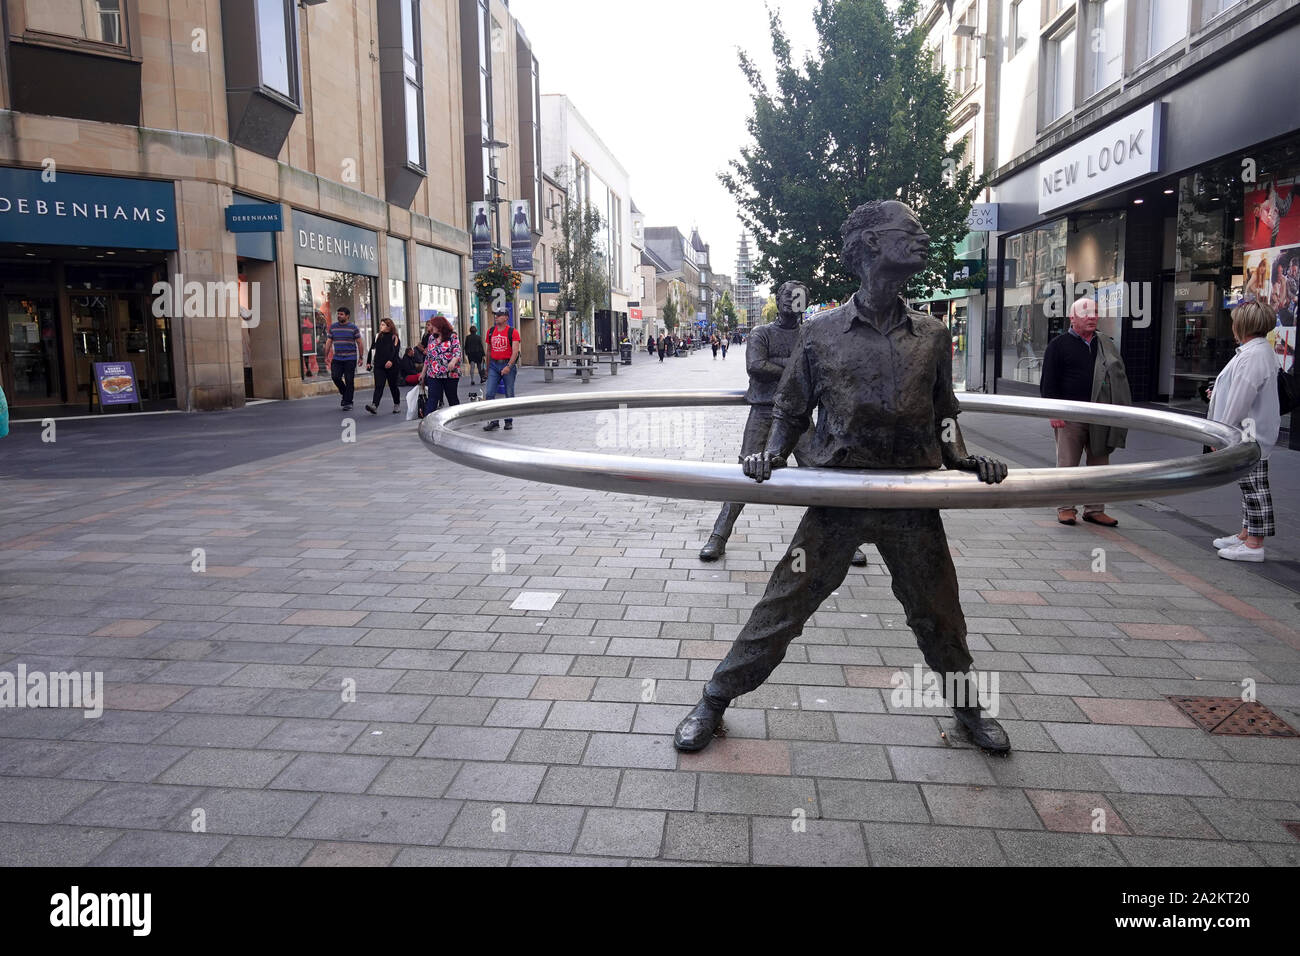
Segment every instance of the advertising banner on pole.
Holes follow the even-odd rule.
[[[472,251],[472,271],[477,272],[490,266],[492,257],[492,236],[489,211],[490,203],[486,201],[470,202],[470,212]]]
[[[512,266],[515,271],[524,272],[532,272],[534,268],[533,259],[531,215],[531,202],[527,200],[515,200],[510,203],[511,215],[511,233]]]

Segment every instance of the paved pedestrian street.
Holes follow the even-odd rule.
[[[618,495],[501,478],[444,462],[422,446],[413,424],[354,412],[356,442],[345,442],[334,398],[223,412],[61,423],[57,442],[42,445],[37,423],[17,423],[3,450],[0,514],[0,671],[103,673],[103,712],[13,705],[0,710],[0,863],[36,865],[658,865],[1295,865],[1300,862],[1300,738],[1208,733],[1168,699],[1179,696],[1242,698],[1245,689],[1290,726],[1300,727],[1300,645],[1294,592],[1145,522],[1138,508],[1118,504],[1119,529],[1058,526],[1052,510],[945,512],[976,666],[997,680],[999,715],[1015,750],[993,758],[955,739],[949,709],[896,698],[895,676],[923,663],[874,548],[816,615],[769,682],[726,712],[726,735],[700,754],[677,754],[670,737],[756,601],[800,518],[800,509],[747,506],[722,562],[697,561],[718,504]],[[662,411],[625,427],[598,412],[522,419],[492,440],[604,452],[735,460],[743,408]],[[544,385],[536,368],[522,370],[518,394],[742,387],[744,349],[721,362],[705,351],[661,365],[642,354],[618,375]],[[227,468],[204,435],[240,447],[240,432],[258,452]]]

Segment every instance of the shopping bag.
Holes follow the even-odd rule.
[[[405,398],[406,410],[405,420],[409,421],[422,417],[419,413],[419,408],[421,388],[412,388],[408,392]]]

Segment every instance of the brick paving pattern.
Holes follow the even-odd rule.
[[[409,424],[360,420],[356,444],[343,444],[329,399],[297,403],[295,427],[320,432],[310,448],[185,478],[4,480],[0,518],[0,670],[103,672],[107,708],[97,720],[70,709],[0,709],[0,864],[206,865],[863,864],[1298,865],[1300,842],[1286,824],[1300,819],[1300,739],[1210,736],[1166,700],[1167,695],[1239,696],[1248,679],[1261,703],[1300,727],[1300,645],[1293,593],[1237,567],[1216,567],[1120,506],[1120,531],[1061,527],[1044,511],[958,511],[945,514],[977,667],[999,675],[1000,713],[1016,751],[999,760],[960,742],[948,711],[894,704],[892,676],[922,662],[875,551],[822,608],[766,685],[733,705],[726,734],[700,755],[678,755],[670,736],[756,601],[799,518],[799,509],[749,505],[721,563],[696,560],[718,506],[531,484],[467,470],[431,456]],[[596,414],[524,419],[498,440],[602,451],[735,460],[742,409],[690,409],[659,422],[687,448],[602,448]],[[723,364],[706,354],[599,375],[586,389],[740,387],[744,350]],[[547,612],[511,608],[524,591],[560,594]],[[545,391],[534,369],[523,374],[521,395]],[[194,548],[205,549],[206,571],[193,571]]]

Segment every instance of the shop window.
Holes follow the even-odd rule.
[[[330,380],[328,357],[328,329],[335,321],[337,311],[341,306],[351,309],[351,320],[359,329],[363,337],[362,356],[373,340],[374,330],[373,316],[374,280],[367,276],[299,266],[296,270],[302,363],[302,377],[304,381]]]
[[[468,330],[468,324],[462,321],[459,290],[433,284],[419,283],[417,289],[419,312],[419,327],[421,336],[429,318],[439,314],[446,318],[459,337],[464,338]],[[418,335],[412,342],[420,341]],[[479,324],[480,332],[483,326]]]
[[[1199,24],[1202,28],[1222,14],[1239,5],[1243,0],[1201,0]]]
[[[1073,21],[1069,25],[1044,41],[1044,55],[1042,63],[1042,81],[1040,88],[1043,97],[1042,110],[1042,125],[1047,126],[1066,115],[1074,107],[1076,34]]]
[[[422,87],[422,62],[418,0],[402,0],[401,4],[405,107],[406,157],[409,164],[422,170],[426,168],[425,155],[424,117]]]
[[[1037,7],[1036,0],[1011,0],[1008,22],[1009,26],[1007,47],[1008,51],[1008,59],[1014,58],[1026,45],[1032,39],[1038,28]]]
[[[301,103],[297,9],[292,0],[223,0],[221,8],[227,103],[230,142],[272,158],[277,157],[299,112]]]
[[[262,85],[292,101],[297,101],[296,92],[292,77],[292,67],[295,61],[291,45],[292,14],[289,3],[284,0],[255,0],[258,50],[258,56]]]
[[[1042,357],[1049,339],[1065,329],[1059,300],[1053,305],[1049,301],[1056,289],[1063,289],[1066,271],[1067,220],[1059,220],[1004,239],[1004,270],[1001,373],[1003,377],[1026,384],[1037,385],[1041,377]]]
[[[1137,0],[1135,7],[1135,35],[1137,58],[1138,62],[1144,62],[1158,55],[1184,39],[1188,33],[1190,0]]]
[[[1084,69],[1084,97],[1090,96],[1110,86],[1121,78],[1123,68],[1125,0],[1087,0],[1084,11],[1086,36],[1084,53],[1082,57]]]
[[[64,37],[125,47],[123,0],[24,0],[25,25],[28,30],[46,33]]]
[[[960,19],[959,25],[970,29],[969,35],[957,34],[954,39],[955,47],[953,78],[953,90],[959,97],[970,90],[975,84],[977,76],[978,52],[979,40],[974,36],[978,29],[978,4],[973,2],[966,8]]]

